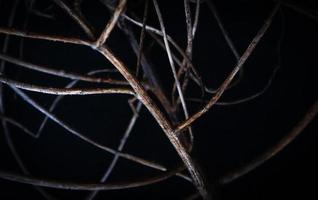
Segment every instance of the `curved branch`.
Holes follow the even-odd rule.
[[[310,107],[305,115],[292,129],[288,134],[284,137],[275,145],[253,160],[242,167],[232,172],[227,174],[218,181],[222,184],[226,184],[231,182],[243,176],[252,171],[276,155],[289,145],[310,123],[315,117],[317,115],[318,111],[318,101],[317,99],[311,107]]]
[[[0,178],[11,181],[16,182],[32,185],[38,186],[58,189],[73,190],[84,190],[88,191],[95,190],[119,190],[123,189],[140,187],[156,183],[165,180],[169,178],[178,172],[182,171],[185,167],[180,167],[178,168],[154,177],[143,180],[135,181],[127,183],[115,183],[111,184],[111,183],[107,184],[99,183],[80,183],[61,181],[44,179],[42,178],[38,178],[26,175],[22,175],[6,171],[0,170]]]

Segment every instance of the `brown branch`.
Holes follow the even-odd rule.
[[[216,93],[206,105],[200,110],[194,114],[189,118],[180,124],[175,130],[177,133],[188,127],[190,125],[204,114],[218,101],[237,73],[242,67],[245,63],[246,61],[254,50],[256,46],[265,33],[269,27],[274,17],[278,10],[279,6],[277,3],[267,19],[264,24],[253,39],[243,54],[235,67],[225,80],[218,89]]]

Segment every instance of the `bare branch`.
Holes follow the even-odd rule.
[[[125,88],[90,88],[92,89],[84,88],[77,89],[75,88],[60,88],[46,87],[35,85],[30,84],[17,81],[7,78],[2,75],[0,75],[0,82],[22,89],[30,91],[48,94],[59,95],[83,95],[104,94],[124,94],[135,95],[133,91],[131,89]]]
[[[191,124],[205,113],[217,102],[233,79],[237,73],[242,67],[253,51],[258,43],[269,27],[279,7],[279,4],[277,4],[272,11],[267,19],[264,24],[253,39],[250,44],[247,48],[235,67],[225,80],[218,89],[217,93],[213,96],[209,102],[199,111],[194,114],[189,118],[180,124],[175,130],[175,132],[179,132],[190,125]]]

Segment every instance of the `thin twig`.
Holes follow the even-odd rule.
[[[84,190],[88,191],[101,190],[120,190],[124,189],[140,187],[156,183],[165,180],[169,178],[178,172],[183,170],[184,167],[177,168],[177,169],[162,173],[162,174],[157,176],[142,180],[132,181],[128,183],[115,183],[111,184],[111,183],[107,184],[99,183],[78,183],[63,181],[50,180],[41,178],[37,178],[27,175],[22,175],[6,171],[0,170],[0,178],[11,181],[16,182],[32,185],[51,188],[69,190]]]
[[[0,82],[4,83],[11,86],[30,91],[42,93],[46,94],[61,95],[83,95],[104,94],[124,94],[135,95],[135,94],[131,89],[127,88],[57,88],[40,86],[26,83],[13,80],[6,77],[0,74]]]

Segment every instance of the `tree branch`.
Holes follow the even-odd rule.
[[[216,93],[204,107],[199,111],[194,114],[189,118],[180,124],[175,130],[176,134],[177,133],[188,127],[190,125],[204,114],[218,101],[237,73],[242,67],[245,63],[246,61],[254,50],[256,46],[265,33],[269,27],[274,17],[278,10],[280,4],[276,4],[274,8],[267,19],[264,24],[253,39],[241,57],[237,64],[232,71],[218,89]]]

